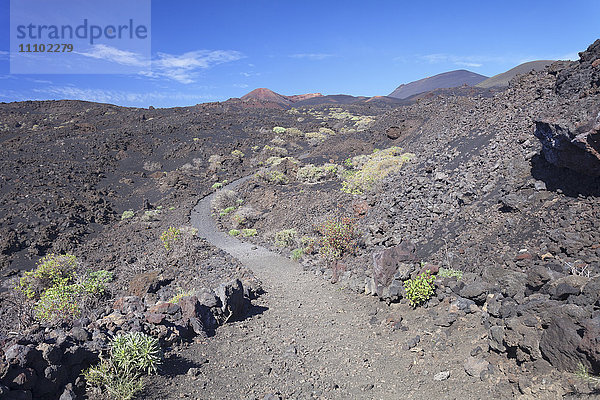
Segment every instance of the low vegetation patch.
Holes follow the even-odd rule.
[[[286,128],[278,126],[277,126],[273,128],[273,132],[277,134],[281,134],[286,132]]]
[[[308,164],[298,169],[297,174],[297,180],[304,183],[315,183],[328,180],[334,179],[338,176],[338,172],[343,168],[335,164],[325,164],[322,166],[315,166],[312,164]]]
[[[290,257],[292,260],[296,261],[300,260],[303,256],[304,254],[304,250],[300,248],[299,248],[292,250]]]
[[[257,235],[257,230],[255,229],[242,229],[241,231],[241,235],[244,237],[253,237]]]
[[[180,236],[180,230],[174,227],[171,226],[161,234],[160,238],[163,244],[164,248],[168,251],[170,251],[175,243],[179,240]]]
[[[108,358],[101,358],[100,363],[84,371],[83,375],[87,383],[90,394],[108,394],[112,399],[127,400],[134,398],[144,387],[143,375],[156,374],[163,359],[163,353],[156,338],[140,332],[131,332],[114,337],[111,343]]]
[[[132,210],[127,210],[123,212],[121,216],[121,220],[124,220],[132,218],[134,215],[134,211]]]
[[[353,169],[347,172],[342,185],[342,191],[352,194],[362,194],[371,190],[380,181],[392,173],[399,171],[404,163],[412,159],[414,155],[410,153],[403,153],[401,148],[397,147],[391,147],[387,149],[374,151],[371,155],[362,155],[351,158],[346,164]]]
[[[463,275],[462,271],[451,268],[439,268],[439,270],[436,276],[442,278],[456,278],[457,280],[461,280]]]
[[[25,272],[25,276],[21,278],[16,288],[29,299],[35,301],[34,308],[34,316],[36,320],[46,323],[53,323],[63,321],[69,321],[80,316],[84,308],[92,304],[105,294],[106,286],[113,278],[113,273],[103,270],[91,272],[81,276],[76,275],[77,261],[74,255],[66,254],[59,255],[51,254],[41,259],[34,270]]]
[[[285,229],[276,233],[274,239],[275,245],[279,247],[291,248],[296,245],[297,231],[294,229]]]
[[[231,236],[235,237],[240,235],[240,231],[236,229],[233,229],[229,230],[228,234]]]
[[[356,249],[357,229],[357,222],[355,218],[351,217],[334,217],[326,220],[319,228],[322,236],[319,242],[319,251],[326,259],[331,260],[340,258],[347,254],[354,254]]]
[[[259,178],[269,183],[274,184],[284,185],[289,183],[289,179],[283,172],[275,170],[264,170],[259,172],[255,175]]]
[[[404,282],[404,287],[406,292],[406,296],[408,299],[411,306],[415,307],[424,303],[430,299],[433,295],[435,290],[435,277],[431,275],[430,271],[428,270],[415,277]]]

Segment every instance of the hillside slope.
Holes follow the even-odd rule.
[[[505,72],[498,74],[483,81],[475,85],[476,87],[481,88],[504,87],[508,86],[510,80],[520,74],[525,74],[534,71],[539,71],[543,69],[554,62],[553,60],[538,60],[521,64]]]
[[[473,86],[487,79],[487,77],[467,70],[456,70],[439,74],[398,86],[393,92],[389,94],[389,97],[404,99],[417,94],[443,88],[450,88],[465,85]]]

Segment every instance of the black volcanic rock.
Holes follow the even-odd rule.
[[[550,121],[536,121],[535,128],[534,134],[542,143],[542,153],[548,162],[555,165],[568,168],[587,175],[596,177],[600,175],[600,113],[597,113],[595,118],[578,128],[574,128],[565,122],[561,123],[554,123]]]
[[[436,75],[398,86],[389,96],[395,98],[404,99],[417,94],[443,88],[450,88],[465,85],[473,86],[487,79],[488,77],[466,70],[455,70]]]

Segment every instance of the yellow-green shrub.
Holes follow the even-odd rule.
[[[414,155],[410,153],[402,153],[402,149],[398,147],[393,147],[383,150],[377,151],[370,155],[363,155],[352,158],[351,163],[355,169],[347,172],[342,187],[342,191],[353,194],[361,194],[373,189],[376,183],[380,181],[390,174],[399,171],[404,163],[410,160]]]

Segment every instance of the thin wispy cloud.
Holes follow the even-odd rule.
[[[2,61],[9,60],[10,54],[10,52],[6,51],[0,51],[0,60]]]
[[[177,92],[154,91],[150,92],[139,92],[121,91],[97,89],[85,89],[69,86],[54,86],[40,89],[32,90],[44,98],[48,96],[66,99],[72,99],[103,103],[120,104],[150,104],[154,102],[167,100],[174,101],[185,101],[191,103],[196,103],[217,100],[217,97],[209,94],[193,94]]]
[[[431,64],[446,63],[455,64],[453,65],[477,68],[482,67],[484,63],[497,62],[504,62],[507,60],[502,57],[496,57],[476,55],[462,56],[442,53],[426,54],[416,57]]]
[[[134,52],[118,49],[117,48],[101,44],[91,46],[93,47],[88,52],[77,52],[77,54],[87,57],[104,60],[109,62],[113,62],[122,65],[136,67],[150,67],[150,60],[146,59],[139,54]]]
[[[138,53],[119,49],[109,46],[100,44],[92,46],[89,51],[77,53],[83,56],[115,63],[126,66],[148,68],[140,72],[141,75],[152,78],[164,78],[185,84],[189,84],[195,82],[198,72],[212,67],[216,65],[239,60],[244,57],[242,53],[232,50],[198,50],[189,52],[179,55],[159,52],[151,61],[147,59]]]
[[[324,53],[298,53],[296,54],[292,54],[288,56],[291,58],[300,59],[317,60],[321,60],[333,57],[335,56],[334,54]]]
[[[198,50],[185,53],[181,55],[176,55],[165,53],[158,53],[156,58],[152,63],[152,70],[143,74],[149,77],[164,77],[185,84],[194,83],[199,71],[207,69],[219,64],[236,61],[245,57],[242,53],[232,50]]]

